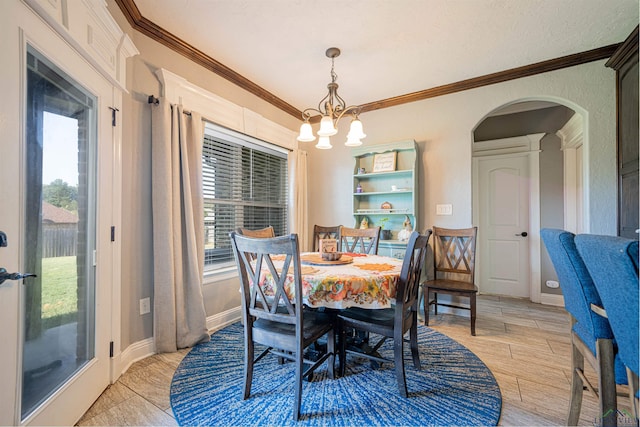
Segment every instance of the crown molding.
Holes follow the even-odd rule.
[[[262,99],[285,112],[302,119],[302,112],[278,97],[201,51],[142,16],[134,1],[135,0],[115,0],[115,1],[133,29],[164,45],[236,85]]]
[[[574,66],[608,58],[617,49],[620,44],[615,44],[587,51],[506,70],[423,90],[362,105],[362,112],[370,111],[422,100],[499,83]]]
[[[605,65],[616,70],[620,69],[632,55],[638,52],[639,40],[639,26],[636,27],[627,38],[622,44],[621,42],[620,48],[615,51]]]
[[[452,83],[407,94],[368,103],[360,105],[363,113],[463,91],[561,69],[609,58],[622,43],[619,43],[587,51],[494,73]],[[134,29],[146,35],[253,94],[297,118],[302,118],[302,112],[266,90],[254,83],[142,16],[134,0],[115,0],[124,15]]]

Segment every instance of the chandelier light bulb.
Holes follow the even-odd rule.
[[[298,141],[303,142],[311,142],[315,140],[315,135],[314,137],[312,127],[310,123],[305,121],[306,122],[303,122],[300,128],[300,133],[298,137],[297,138]]]
[[[362,141],[358,138],[349,134],[347,137],[347,141],[345,142],[345,146],[354,147],[362,145]]]
[[[357,118],[355,118],[351,121],[350,128],[348,135],[348,138],[351,137],[359,139],[365,138],[366,136],[363,131],[363,127],[362,122]]]
[[[321,149],[330,149],[333,147],[332,146],[330,142],[330,138],[327,136],[320,136],[318,140],[318,142],[315,146],[316,148]]]
[[[337,129],[334,126],[333,120],[328,114],[322,117],[320,124],[320,128],[317,133],[321,137],[327,136],[326,137],[335,135],[337,133]]]

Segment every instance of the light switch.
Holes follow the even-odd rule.
[[[450,204],[437,204],[436,207],[436,215],[452,215],[452,205]]]

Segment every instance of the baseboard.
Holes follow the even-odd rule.
[[[154,338],[152,337],[134,343],[130,345],[123,351],[111,358],[110,363],[110,380],[113,385],[121,375],[128,370],[130,366],[136,362],[152,355],[156,353]],[[230,310],[207,317],[206,322],[207,329],[210,334],[240,320],[241,318],[241,307],[237,307]]]
[[[120,376],[129,369],[132,364],[156,353],[154,339],[152,337],[134,343],[130,345],[123,351],[111,358],[111,384],[115,383]]]
[[[563,295],[559,294],[555,294],[541,293],[540,296],[540,303],[544,305],[550,305],[555,306],[564,307],[564,299]]]
[[[240,321],[242,316],[241,315],[242,311],[240,306],[234,308],[217,314],[212,316],[207,317],[206,324],[208,330],[210,334],[215,332],[233,323]]]

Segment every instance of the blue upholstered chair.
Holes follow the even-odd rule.
[[[566,231],[554,229],[542,229],[541,236],[557,273],[564,299],[565,308],[571,317],[572,369],[570,404],[567,425],[577,425],[581,409],[583,389],[585,385],[598,395],[601,415],[605,416],[604,425],[615,425],[617,405],[616,384],[627,384],[625,368],[616,352],[613,333],[606,318],[600,316],[591,310],[591,304],[601,307],[602,303],[589,273],[575,246],[574,234]],[[584,359],[589,362],[598,375],[598,388],[597,392],[584,375]]]
[[[633,414],[637,420],[638,414],[639,337],[639,294],[638,271],[638,241],[614,236],[588,235],[580,235],[575,238],[577,248],[585,263],[599,293],[617,345],[620,358],[626,367],[627,371]]]

